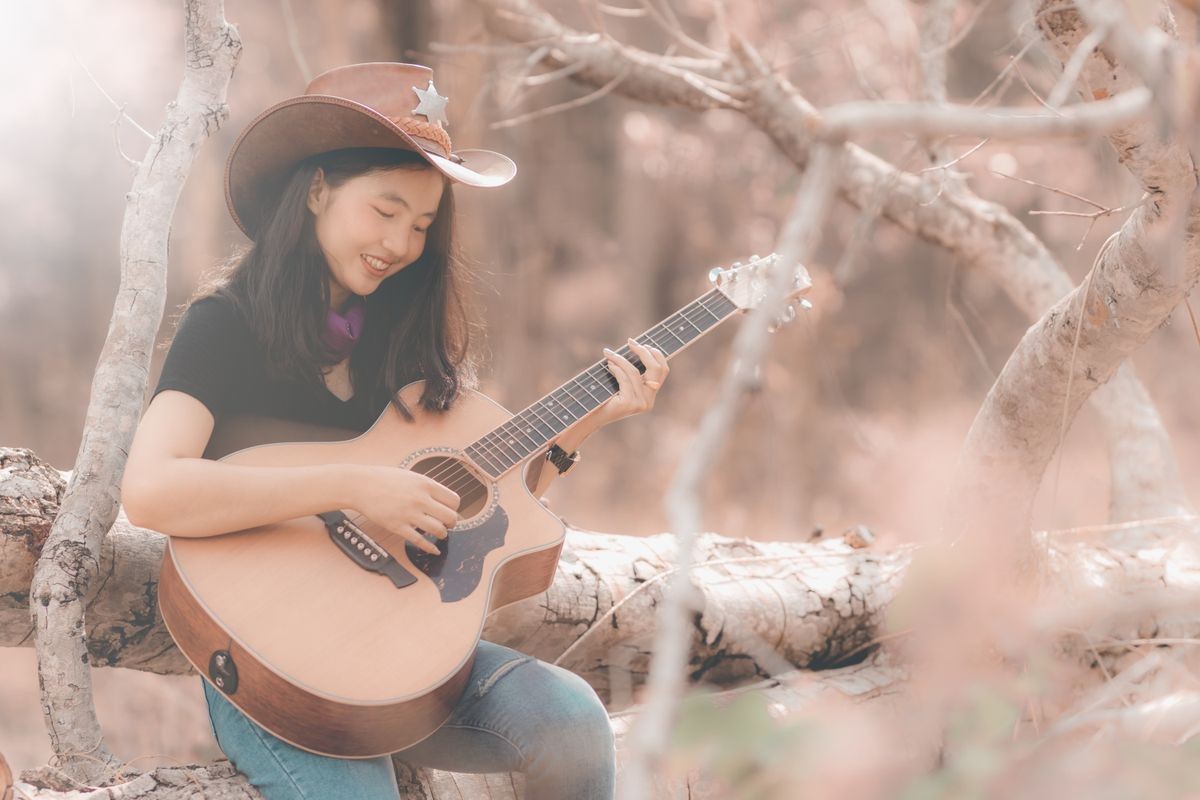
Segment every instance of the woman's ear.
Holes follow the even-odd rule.
[[[328,184],[325,181],[322,167],[317,167],[309,186],[307,201],[307,206],[314,215],[320,213],[326,203],[329,192]]]

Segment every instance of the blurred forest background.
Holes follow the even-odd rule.
[[[523,81],[525,50],[490,37],[469,0],[282,0],[227,6],[245,46],[230,92],[231,118],[199,154],[174,219],[164,343],[186,298],[242,238],[226,211],[221,180],[225,157],[241,128],[270,103],[302,92],[309,77],[334,66],[361,61],[417,61],[434,67],[456,146],[494,148],[515,158],[519,177],[501,191],[458,191],[464,240],[487,326],[482,389],[514,411],[706,290],[707,270],[771,250],[800,178],[765,136],[734,112],[664,109],[611,95],[523,121],[521,117],[592,93],[567,79]],[[945,483],[973,414],[1028,323],[990,279],[957,265],[945,252],[843,204],[836,210],[813,264],[815,310],[776,334],[761,388],[749,401],[706,495],[706,528],[728,535],[791,540],[865,523],[887,544],[920,540],[941,515]],[[119,150],[140,159],[149,140],[127,120],[114,127],[115,103],[146,130],[156,130],[181,78],[182,9],[168,0],[60,1],[9,5],[2,28],[1,183],[7,212],[0,216],[0,443],[29,448],[61,469],[72,467],[92,378],[118,282],[118,239],[132,169]],[[762,50],[817,107],[851,99],[910,99],[919,96],[915,45],[921,4],[897,0],[741,0],[725,4],[726,23]],[[661,496],[726,366],[733,323],[679,356],[654,413],[621,422],[586,442],[583,463],[549,493],[553,508],[577,527],[638,535],[665,529]],[[978,195],[1007,207],[1050,247],[1077,282],[1123,214],[1089,220],[1031,210],[1091,211],[1079,201],[1001,175],[1029,178],[1116,208],[1136,201],[1139,190],[1105,143],[990,141],[957,165]],[[217,757],[202,707],[200,681],[98,669],[96,699],[113,750],[165,763]],[[1023,49],[1030,25],[1008,2],[960,2],[948,70],[951,99],[1035,107],[1059,74],[1039,48]],[[1172,435],[1191,498],[1200,500],[1200,346],[1184,309],[1133,358]],[[1107,455],[1085,408],[1046,480],[1034,516],[1035,528],[1060,528],[1106,521]],[[41,721],[32,648],[0,648],[0,748],[17,769],[43,763],[50,753]],[[603,4],[548,0],[541,5],[575,28],[594,31],[598,18],[619,40],[662,53],[670,38],[647,17],[605,13]],[[690,36],[705,42],[714,16],[710,0],[669,0]],[[920,170],[925,150],[908,141],[858,142],[905,169]],[[945,152],[959,156],[979,141],[945,142]],[[1015,56],[1019,67],[993,80]],[[150,385],[166,351],[158,350]]]

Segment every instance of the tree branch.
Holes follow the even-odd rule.
[[[105,746],[93,703],[86,636],[85,603],[99,569],[102,542],[118,511],[118,487],[129,446],[141,412],[151,354],[165,303],[165,278],[171,217],[195,152],[226,118],[225,91],[241,48],[235,29],[224,20],[221,0],[187,0],[184,76],[175,101],[168,106],[165,123],[140,164],[128,198],[121,239],[121,279],[110,327],[95,374],[82,439],[73,474],[37,562],[30,588],[44,716],[53,749],[65,772],[85,780],[116,760]]]
[[[1001,205],[981,199],[963,186],[957,191],[936,193],[935,176],[909,174],[852,143],[846,145],[840,193],[844,199],[860,209],[874,209],[901,228],[949,250],[964,266],[985,272],[1032,321],[1040,317],[1073,288],[1073,281],[1047,247]],[[1111,447],[1112,478],[1109,503],[1115,519],[1170,516],[1189,506],[1170,441],[1148,394],[1128,365],[1120,366],[1110,383],[1094,394]],[[494,32],[516,42],[535,40],[542,44],[553,43],[545,62],[552,68],[576,67],[575,79],[599,88],[613,79],[629,61],[633,64],[615,93],[652,103],[704,109],[720,105],[689,82],[662,74],[656,66],[660,57],[573,31],[527,0],[477,0]],[[802,170],[806,168],[820,114],[793,85],[770,69],[736,38],[732,41],[737,59],[725,65],[711,61],[673,62],[678,69],[690,69],[700,77],[740,85],[739,108],[749,121],[770,137],[782,154]],[[1147,485],[1157,487],[1151,496],[1143,492]]]
[[[1150,122],[1135,121],[1112,132],[1108,137],[1120,160],[1139,181],[1150,199],[1135,209],[1110,246],[1102,248],[1087,279],[1030,328],[1016,348],[982,406],[967,436],[962,459],[959,514],[964,530],[990,530],[997,536],[1014,537],[1027,530],[1031,505],[1046,468],[1058,446],[1063,424],[1069,425],[1088,396],[1113,375],[1124,360],[1157,330],[1200,277],[1200,260],[1193,228],[1198,219],[1193,200],[1196,183],[1194,167],[1186,146],[1169,130],[1165,140]],[[1051,49],[1066,62],[1089,32],[1076,9],[1046,0],[1036,20]],[[1102,47],[1090,53],[1079,73],[1082,86],[1088,96],[1108,97],[1135,90],[1136,78]],[[1183,241],[1174,243],[1183,253],[1184,271],[1176,277],[1168,274],[1151,254],[1170,239],[1177,217],[1187,220]],[[974,508],[994,512],[982,520]]]

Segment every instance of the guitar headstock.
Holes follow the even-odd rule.
[[[775,267],[779,266],[780,255],[773,253],[765,257],[754,255],[744,264],[738,261],[726,268],[715,268],[709,272],[709,279],[724,294],[743,311],[753,310],[771,293]],[[803,265],[797,264],[784,301],[786,305],[782,316],[773,327],[777,327],[794,319],[798,308],[812,308],[811,303],[802,297],[812,289],[812,282],[809,273]]]

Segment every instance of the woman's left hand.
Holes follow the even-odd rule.
[[[618,393],[594,411],[596,426],[604,425],[622,418],[647,411],[653,408],[656,396],[669,372],[666,356],[656,348],[642,346],[630,338],[627,343],[630,349],[641,361],[646,369],[644,375],[626,358],[608,349],[604,350],[609,370],[617,379],[619,387]]]

